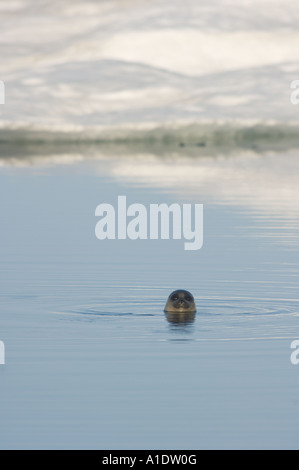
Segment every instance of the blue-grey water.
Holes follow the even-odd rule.
[[[0,171],[1,340],[5,343],[6,365],[0,365],[0,449],[195,449],[298,448],[299,388],[299,366],[291,363],[291,342],[299,338],[298,263],[299,259],[298,154],[230,156],[202,158],[116,155],[101,158],[78,155],[3,159]],[[95,207],[103,201],[116,205],[118,195],[126,195],[129,203],[200,203],[204,204],[204,245],[199,251],[185,251],[183,240],[98,240],[95,236]],[[194,294],[198,309],[193,322],[177,323],[162,312],[170,291],[183,287]]]

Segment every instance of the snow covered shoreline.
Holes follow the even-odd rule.
[[[294,0],[278,1],[274,5],[267,0],[243,1],[214,0],[208,4],[194,0],[168,2],[164,0],[90,1],[43,1],[36,4],[31,0],[17,0],[0,6],[1,45],[1,67],[0,78],[5,84],[6,104],[0,107],[0,141],[7,141],[10,134],[17,140],[24,136],[30,140],[77,140],[137,139],[163,135],[163,140],[174,129],[181,134],[191,128],[200,128],[221,129],[225,125],[233,129],[267,126],[279,129],[296,126],[299,120],[299,107],[290,103],[291,82],[299,78],[299,36],[298,29],[299,13]]]

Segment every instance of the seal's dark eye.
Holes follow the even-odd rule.
[[[177,295],[173,295],[171,298],[171,300],[175,301],[176,299],[177,301],[178,297]]]
[[[187,295],[185,295],[185,299],[189,302],[192,300],[191,296]]]

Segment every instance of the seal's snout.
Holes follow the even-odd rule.
[[[164,309],[165,312],[195,312],[196,310],[194,299],[191,293],[187,291],[183,290],[176,290],[170,294]]]

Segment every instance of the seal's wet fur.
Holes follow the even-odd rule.
[[[195,302],[192,294],[185,290],[174,290],[169,296],[164,309],[164,312],[175,312],[179,313],[186,312],[196,312],[196,307]]]

